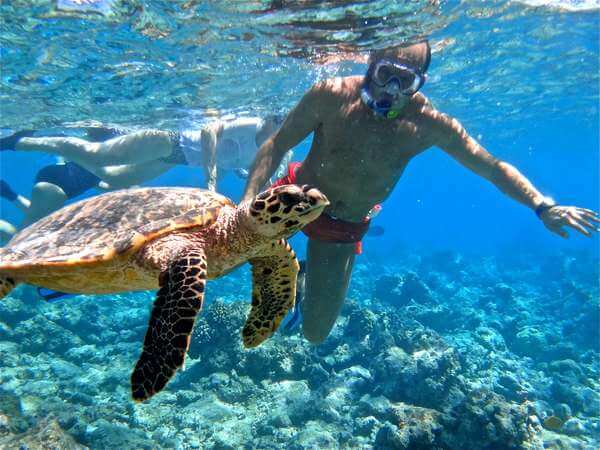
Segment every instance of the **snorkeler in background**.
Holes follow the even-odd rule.
[[[281,122],[281,117],[272,115],[265,118],[240,118],[229,121],[215,120],[197,130],[188,130],[178,133],[155,130],[143,130],[123,134],[122,130],[100,126],[85,127],[87,140],[74,137],[34,137],[34,131],[25,130],[0,139],[0,150],[41,151],[56,155],[67,160],[43,167],[37,174],[30,200],[16,194],[5,181],[0,187],[0,196],[12,202],[25,213],[23,227],[64,206],[65,202],[93,188],[105,190],[133,187],[158,176],[178,165],[185,165],[204,168],[209,189],[216,191],[218,178],[224,171],[231,170],[245,179],[249,167],[263,141],[275,131]],[[285,160],[280,170],[285,171]]]
[[[110,189],[129,187],[156,177],[176,165],[185,165],[204,168],[210,191],[216,189],[218,170],[232,170],[244,176],[262,142],[275,131],[281,122],[281,118],[273,115],[263,119],[257,117],[239,118],[230,121],[218,120],[213,121],[196,130],[187,130],[175,132],[147,129],[124,134],[113,128],[93,127],[86,128],[89,140],[72,137],[30,137],[34,133],[25,131],[0,139],[0,150],[40,151],[56,155],[79,165],[99,178],[101,188]]]
[[[326,195],[332,203],[319,218],[302,230],[309,237],[306,266],[306,291],[301,308],[303,317],[303,334],[312,343],[323,342],[335,324],[347,292],[357,246],[370,228],[369,212],[389,196],[411,158],[436,145],[460,164],[494,184],[501,192],[531,209],[550,231],[566,238],[568,227],[589,237],[600,221],[596,213],[588,209],[559,205],[539,192],[527,178],[511,165],[496,158],[471,137],[457,120],[435,109],[424,95],[418,92],[425,82],[432,52],[427,41],[412,45],[375,51],[369,56],[367,75],[328,79],[313,85],[287,117],[279,130],[262,145],[250,173],[243,200],[251,199],[259,191],[276,169],[284,154],[310,134],[314,133],[311,150],[304,162],[289,165],[289,174],[279,182],[314,185]]]

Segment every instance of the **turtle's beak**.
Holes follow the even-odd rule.
[[[319,208],[323,209],[329,205],[330,203],[326,196],[320,191],[316,188],[310,185],[302,185],[302,191],[306,194],[306,199],[310,205],[312,210]]]

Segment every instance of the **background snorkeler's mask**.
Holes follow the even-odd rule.
[[[370,66],[365,77],[365,82],[361,91],[361,98],[366,105],[379,115],[392,119],[398,117],[399,112],[392,109],[393,101],[401,95],[410,96],[416,93],[422,86],[426,80],[426,76],[410,66],[388,60],[382,60]],[[369,83],[372,81],[383,90],[383,98],[375,101],[369,89]]]

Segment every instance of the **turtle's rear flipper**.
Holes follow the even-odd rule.
[[[286,241],[282,239],[273,245],[272,251],[273,255],[269,256],[251,259],[253,279],[252,308],[242,332],[243,342],[246,347],[256,347],[273,334],[276,330],[284,317],[295,304],[297,275],[299,270],[299,265],[294,252]]]
[[[14,279],[6,276],[0,275],[0,299],[4,298],[7,295],[13,290],[16,285],[16,283]]]
[[[195,249],[180,255],[173,260],[169,268],[160,274],[160,287],[155,300],[143,346],[143,350],[131,376],[133,400],[144,401],[163,389],[170,379],[183,364],[189,345],[195,319],[202,307],[207,273],[206,257],[201,250]]]

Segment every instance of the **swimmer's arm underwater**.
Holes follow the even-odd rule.
[[[291,149],[317,128],[320,122],[320,115],[324,105],[322,92],[324,84],[320,83],[312,87],[288,115],[280,128],[262,144],[253,162],[242,200],[251,200],[262,188],[276,170],[287,151]]]
[[[207,188],[216,193],[217,185],[217,164],[216,151],[218,134],[222,133],[223,125],[220,121],[218,122],[212,123],[204,127],[201,134],[201,144],[203,152],[205,173],[207,182]]]
[[[492,155],[471,136],[466,131],[458,121],[447,115],[435,111],[432,115],[436,139],[436,145],[460,163],[475,173],[491,182],[501,191],[508,196],[535,211],[548,229],[564,238],[568,238],[568,234],[562,227],[570,227],[589,237],[592,231],[597,231],[592,222],[600,223],[596,212],[587,209],[570,206],[555,206],[542,194],[535,187],[518,169],[504,161],[497,159]]]

